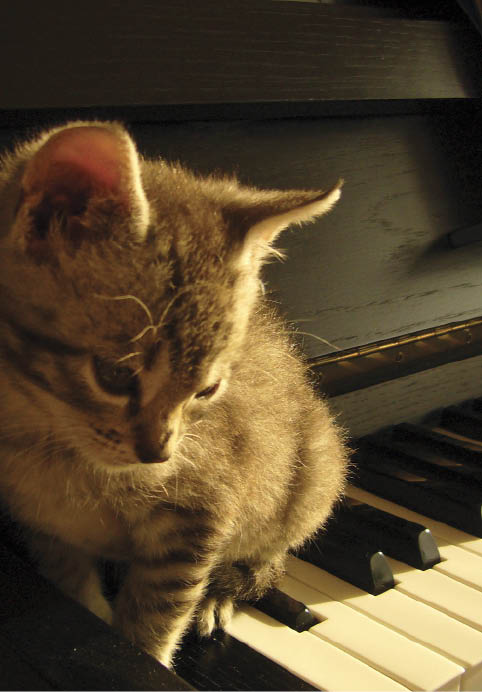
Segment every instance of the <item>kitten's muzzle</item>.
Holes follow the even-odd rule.
[[[176,406],[172,405],[165,394],[161,391],[158,396],[141,409],[133,422],[132,428],[135,452],[142,463],[154,463],[166,461],[173,453],[179,433],[179,429],[182,417],[182,402]]]
[[[140,439],[136,442],[135,449],[138,459],[143,463],[161,463],[167,461],[171,455],[171,451],[170,439],[173,434],[167,431],[162,440],[158,442],[147,439]]]

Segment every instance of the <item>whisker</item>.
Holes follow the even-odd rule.
[[[151,330],[153,330],[156,334],[157,332],[158,326],[156,325],[150,324],[145,327],[134,337],[129,340],[131,342],[135,342],[143,338],[144,335]]]
[[[305,335],[313,338],[338,351],[342,350],[340,347],[333,344],[326,339],[323,338],[311,333],[299,330],[296,330],[295,333]]]
[[[113,300],[117,301],[124,300],[134,300],[144,311],[149,319],[150,325],[154,324],[151,311],[143,301],[136,296],[130,294],[117,296],[107,296],[99,294],[95,296],[105,300]]]
[[[131,358],[138,356],[143,356],[142,352],[138,351],[134,352],[132,352],[126,355],[121,357],[115,361],[115,365],[123,362]]]

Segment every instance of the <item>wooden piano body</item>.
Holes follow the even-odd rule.
[[[480,171],[482,167],[481,38],[455,3],[425,3],[416,10],[400,2],[281,2],[262,0],[193,3],[105,2],[101,8],[87,1],[67,10],[59,2],[44,3],[37,11],[21,0],[5,10],[1,31],[0,146],[7,146],[34,127],[75,117],[119,118],[128,122],[143,154],[181,160],[200,172],[236,172],[241,180],[266,187],[325,187],[341,176],[346,181],[341,202],[329,216],[310,227],[287,233],[280,242],[289,259],[266,267],[266,281],[287,318],[294,323],[322,387],[354,439],[404,421],[424,421],[429,413],[482,395],[482,242],[451,248],[448,234],[481,223]],[[247,608],[236,618],[230,635],[205,643],[189,641],[183,649],[177,671],[187,683],[121,639],[104,624],[40,579],[7,545],[0,544],[0,688],[11,689],[376,689],[477,689],[482,682],[482,610],[475,612],[482,596],[481,541],[430,517],[423,519],[436,535],[444,561],[427,576],[433,590],[443,578],[472,591],[473,621],[461,613],[443,614],[438,600],[428,606],[409,580],[424,574],[392,561],[397,587],[376,597],[293,559],[283,588],[309,601],[322,621],[316,634],[295,634]],[[416,618],[428,611],[436,629],[452,620],[453,648],[396,623],[396,613],[405,610]],[[270,640],[285,642],[279,665],[266,658],[265,643]],[[442,569],[454,563],[457,549],[469,566],[447,576]],[[474,647],[462,662],[457,635]],[[381,502],[380,506],[413,518],[411,511]],[[352,495],[376,505],[377,498],[352,489]],[[390,668],[390,660],[405,658],[405,667]],[[252,633],[243,634],[250,619],[256,624]],[[365,647],[371,632],[379,639]]]

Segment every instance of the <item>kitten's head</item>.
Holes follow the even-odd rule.
[[[278,233],[292,223],[307,221],[327,211],[340,197],[340,184],[328,191],[263,191],[239,185],[234,179],[197,177],[178,166],[140,158],[127,132],[118,124],[77,122],[51,131],[5,158],[0,173],[0,342],[5,400],[32,427],[69,441],[70,446],[104,465],[122,468],[135,463],[167,460],[174,450],[185,416],[199,415],[228,388],[231,367],[241,356],[248,320],[260,293],[259,269]]]

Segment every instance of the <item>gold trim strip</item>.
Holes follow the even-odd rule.
[[[322,366],[327,364],[334,363],[369,355],[374,355],[387,349],[400,347],[415,342],[434,338],[438,338],[451,333],[464,330],[469,330],[474,327],[482,325],[482,317],[478,317],[462,322],[452,323],[427,330],[416,332],[392,339],[389,339],[346,350],[339,353],[331,354],[314,358],[309,360],[310,367]]]

